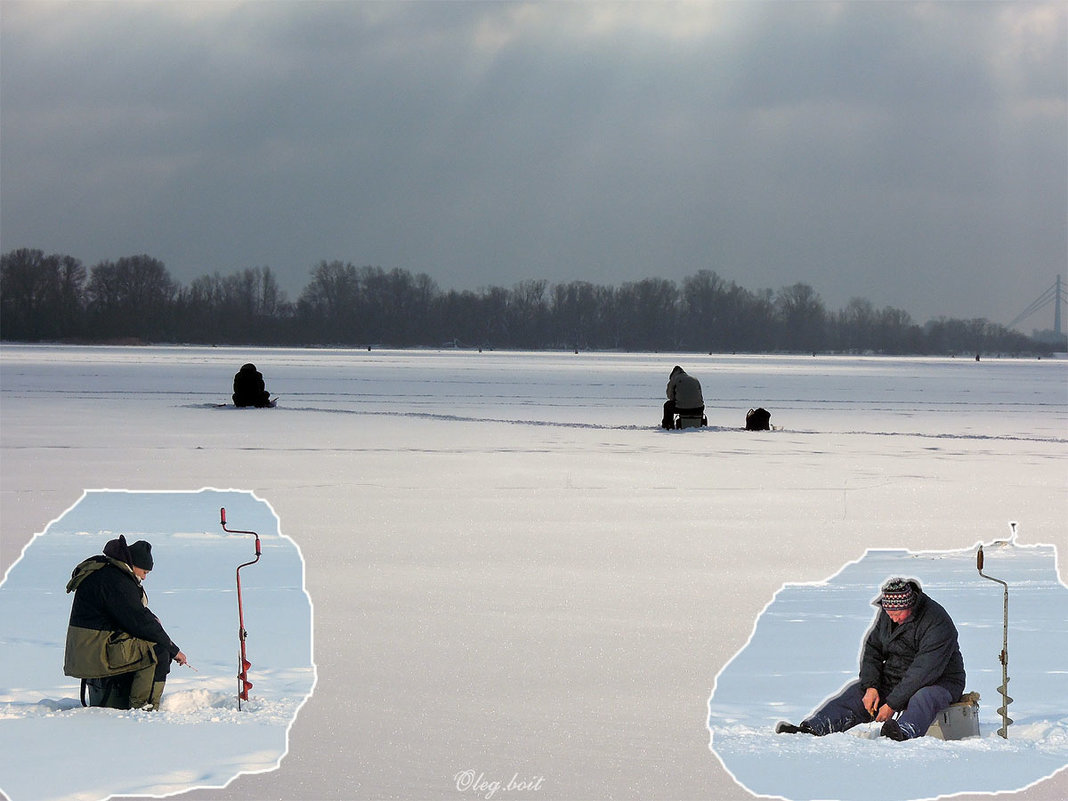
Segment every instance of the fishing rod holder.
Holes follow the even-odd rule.
[[[231,529],[227,527],[226,514],[225,508],[220,508],[220,519],[222,528],[225,532],[235,534],[247,534],[255,536],[255,558],[239,565],[236,570],[236,582],[239,620],[239,664],[237,677],[238,681],[237,703],[239,711],[243,700],[249,700],[249,691],[253,685],[248,679],[248,671],[251,665],[246,656],[246,645],[247,631],[244,626],[240,570],[254,564],[261,558],[261,542],[257,532],[251,531]]]
[[[984,551],[980,544],[977,554],[977,568],[980,575],[984,578],[1002,585],[1004,590],[1004,608],[1003,645],[999,657],[1002,668],[1002,685],[997,688],[1002,697],[1002,705],[997,711],[1002,720],[1002,727],[996,732],[1000,736],[1008,740],[1008,726],[1014,722],[1008,715],[1008,706],[1014,700],[1007,694],[1007,687],[1009,680],[1007,668],[1008,662],[1008,584],[1004,581],[985,574],[983,571],[984,567]],[[1012,523],[1013,535],[1015,537],[1015,523]]]

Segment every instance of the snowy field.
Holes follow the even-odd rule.
[[[1012,790],[1012,799],[1068,798],[1068,635],[1065,634],[1065,567],[1055,565],[1068,546],[1068,361],[5,346],[0,350],[0,604],[17,606],[18,625],[0,621],[0,785],[15,801],[54,796],[7,786],[8,764],[44,774],[68,763],[85,740],[102,738],[136,765],[142,788],[120,790],[136,796],[195,788],[185,799],[898,799]],[[218,595],[232,618],[232,564],[214,581],[194,585],[185,566],[191,539],[173,538],[174,573],[159,565],[147,582],[152,606],[166,621],[182,622],[175,637],[199,673],[175,668],[174,709],[144,714],[80,710],[76,683],[62,676],[62,645],[70,599],[61,590],[75,561],[96,550],[96,530],[115,530],[110,522],[66,523],[87,490],[138,490],[135,494],[90,492],[84,499],[203,498],[207,520],[180,530],[222,547],[214,507],[262,504],[272,543],[302,556],[310,609],[299,598],[293,568],[247,573],[262,593],[272,577],[291,589],[274,607],[297,611],[292,625],[314,622],[313,669],[305,648],[250,625],[251,706],[239,717],[226,706],[234,622],[195,621],[196,593]],[[864,731],[811,741],[769,733],[776,718],[798,718],[849,678],[879,581],[890,573],[915,576],[954,614],[961,629],[969,686],[981,693],[983,737],[957,743],[869,740]],[[703,382],[709,428],[685,433],[657,429],[665,379],[679,362]],[[1009,742],[994,739],[1001,589],[974,571],[974,548],[987,544],[987,573],[1011,581]],[[226,408],[233,372],[252,359],[280,400],[272,411]],[[746,409],[761,404],[772,411],[773,432],[741,431]],[[246,735],[266,741],[255,753],[236,748],[232,758],[210,743]],[[67,797],[102,798],[107,789],[96,774]],[[19,590],[27,583],[54,581],[38,605]],[[29,684],[12,664],[39,664]],[[1015,546],[994,546],[1018,522]],[[224,504],[202,488],[227,490]]]

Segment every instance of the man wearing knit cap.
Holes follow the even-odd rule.
[[[105,544],[102,555],[90,557],[75,567],[66,590],[74,593],[64,655],[64,674],[83,680],[83,691],[88,688],[91,705],[117,708],[158,709],[171,661],[186,665],[186,657],[170,638],[148,606],[142,582],[153,568],[152,545],[143,539],[129,546],[121,535]]]
[[[851,683],[797,726],[782,721],[776,728],[777,733],[805,733],[819,736],[844,731],[860,723],[873,721],[883,723],[879,734],[898,741],[924,736],[939,712],[960,699],[965,687],[965,670],[954,623],[944,608],[925,594],[915,579],[892,578],[884,584],[878,597],[871,603],[880,608],[864,642],[858,680]]]

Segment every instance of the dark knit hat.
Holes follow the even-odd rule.
[[[918,596],[915,585],[911,582],[900,578],[896,578],[888,581],[882,588],[881,595],[876,601],[885,610],[893,611],[911,609],[918,602]]]
[[[678,365],[674,366],[669,376],[673,376],[684,371],[682,367]]]
[[[143,539],[130,545],[129,549],[131,556],[131,566],[147,570],[153,570],[153,560],[151,550],[151,544]]]
[[[120,534],[118,538],[108,541],[103,548],[103,554],[111,558],[132,566],[132,561],[131,550],[126,541],[124,535]]]

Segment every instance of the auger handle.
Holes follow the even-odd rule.
[[[247,534],[255,536],[255,552],[257,556],[261,555],[259,534],[257,532],[249,530],[243,530],[231,529],[227,527],[226,515],[226,511],[223,506],[220,510],[220,518],[222,529],[228,533]]]

